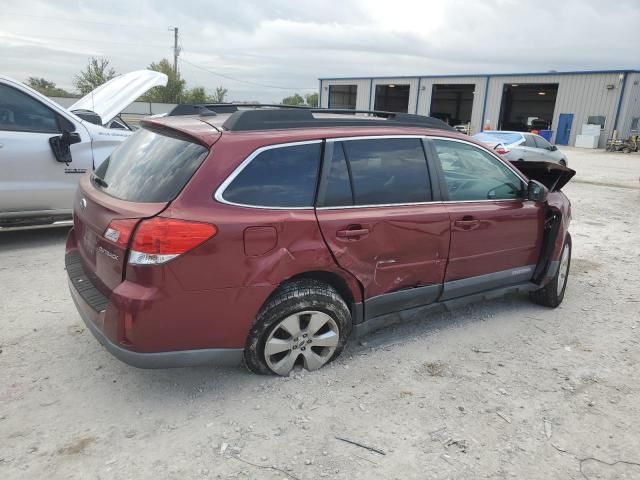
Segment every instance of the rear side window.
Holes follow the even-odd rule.
[[[174,199],[190,179],[208,154],[208,149],[201,145],[193,143],[183,138],[176,138],[161,134],[142,128],[118,146],[104,162],[95,170],[95,175],[105,181],[93,183],[111,196],[128,201],[147,203],[156,202],[168,202]]]
[[[537,148],[546,149],[550,149],[551,145],[550,143],[545,140],[545,139],[539,136],[533,136]]]
[[[225,201],[236,204],[251,206],[300,208],[313,206],[321,151],[321,142],[309,144],[304,144],[270,148],[261,152],[250,161],[231,182],[223,192],[222,197]]]
[[[332,150],[330,150],[331,143],[327,148],[327,153],[325,156],[326,168],[326,180],[319,195],[319,206],[349,206],[354,204],[350,176],[342,143],[335,143]]]
[[[534,148],[539,148],[536,144],[534,140],[534,136],[532,135],[524,135],[525,141],[524,146]]]
[[[352,182],[355,205],[369,205],[415,203],[430,201],[432,197],[426,159],[421,140],[417,138],[382,138],[367,140],[353,140],[341,142],[344,149],[344,154],[348,163]]]

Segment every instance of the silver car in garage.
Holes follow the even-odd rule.
[[[568,161],[566,155],[555,146],[539,135],[526,132],[500,131],[484,131],[473,136],[473,138],[483,143],[509,160],[514,161],[522,160],[527,161],[544,161],[558,163],[564,166],[568,166]]]

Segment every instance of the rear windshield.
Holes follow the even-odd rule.
[[[502,132],[486,132],[482,133],[476,134],[473,138],[482,142],[491,142],[502,143],[506,145],[518,144],[524,142],[522,135],[516,133]]]
[[[208,152],[207,148],[181,138],[176,138],[161,134],[142,128],[117,147],[105,161],[96,169],[95,174],[98,178],[93,184],[109,195],[127,201],[147,203],[166,202],[172,201],[186,184],[203,161]]]

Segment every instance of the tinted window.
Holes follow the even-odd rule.
[[[99,188],[114,197],[129,201],[142,202],[167,202],[172,200],[186,184],[207,155],[208,149],[203,146],[181,139],[155,133],[143,127],[118,146],[104,162],[96,170],[95,174],[107,183]]]
[[[551,146],[551,144],[543,138],[539,136],[533,136],[537,148],[545,149],[549,149]]]
[[[19,131],[49,133],[58,133],[59,131],[55,113],[39,101],[13,88],[6,85],[0,85],[0,130],[11,131]]]
[[[524,146],[534,148],[538,147],[537,146],[534,140],[534,136],[532,135],[524,135],[525,140],[524,145]]]
[[[350,178],[342,143],[335,143],[331,151],[325,157],[327,164],[326,169],[328,170],[326,174],[326,179],[322,186],[323,191],[319,194],[320,206],[340,206],[353,205],[353,199]],[[328,144],[327,151],[332,145]]]
[[[225,190],[223,194],[224,200],[234,203],[246,205],[274,207],[311,207],[314,203],[315,189],[320,157],[321,143],[272,148],[260,153],[247,165]]]
[[[443,169],[449,195],[449,199],[454,201],[471,200],[504,199],[520,198],[522,190],[522,182],[519,177],[500,161],[488,153],[474,146],[465,143],[443,140],[433,140]]]
[[[431,200],[431,193],[426,160],[421,140],[416,138],[357,140],[342,142],[347,160],[349,164],[352,177],[355,201],[356,205],[368,205],[424,202]]]

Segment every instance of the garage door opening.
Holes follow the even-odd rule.
[[[475,84],[445,84],[439,85],[437,84],[432,86],[432,91],[430,111],[430,116],[440,119],[452,126],[461,125],[466,125],[471,122],[472,111],[475,88]]]
[[[335,109],[347,109],[356,110],[357,86],[355,85],[330,85],[329,89],[328,108]]]
[[[390,84],[388,85],[376,85],[375,96],[375,102],[374,109],[383,111],[408,113],[410,85],[402,85]]]
[[[499,129],[505,130],[522,131],[542,130],[551,129],[551,123],[553,118],[558,89],[558,83],[552,84],[504,84],[500,114]]]

